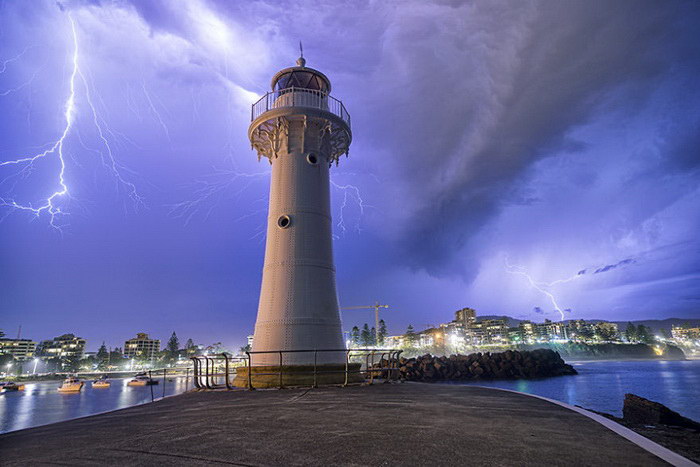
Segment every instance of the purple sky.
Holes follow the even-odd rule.
[[[481,314],[502,314],[529,319],[558,318],[557,305],[567,318],[637,319],[700,316],[700,3],[695,1],[425,2],[310,3],[199,1],[175,2],[164,1],[0,2],[0,165],[0,197],[3,203],[37,207],[60,188],[58,152],[39,159],[33,165],[5,163],[50,149],[64,134],[71,83],[75,85],[71,121],[63,141],[67,194],[54,198],[56,230],[46,210],[40,216],[7,205],[0,210],[0,329],[39,340],[71,331],[88,339],[91,350],[104,341],[117,346],[140,330],[165,340],[175,330],[180,338],[239,347],[254,324],[260,282],[270,165],[256,160],[246,136],[251,104],[268,89],[272,74],[294,63],[302,39],[308,64],[326,73],[352,116],[354,138],[349,157],[331,172],[339,298],[343,307],[383,301],[394,308],[384,314],[391,333],[451,320],[455,309],[471,305]],[[372,321],[372,312],[344,312],[344,327]],[[75,27],[78,49],[76,70],[71,18]]]

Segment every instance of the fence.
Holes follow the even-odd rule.
[[[329,375],[340,375],[341,385],[346,386],[358,378],[363,378],[371,384],[377,379],[381,379],[385,382],[400,380],[399,357],[403,350],[391,349],[315,349],[313,350],[294,350],[246,352],[246,357],[232,357],[226,353],[214,356],[201,356],[191,357],[193,364],[193,385],[199,389],[234,389],[233,381],[237,375],[237,369],[243,367],[247,380],[245,386],[250,390],[255,389],[256,379],[262,376],[277,377],[278,384],[274,387],[285,388],[284,377],[291,375],[297,376],[302,375],[310,376],[311,387],[319,387],[319,380]],[[313,364],[285,366],[283,357],[287,354],[298,354],[301,353],[313,353]],[[346,363],[331,366],[318,363],[319,355],[325,353],[344,353]],[[251,356],[257,354],[275,354],[279,356],[279,365],[257,365],[253,366]],[[303,384],[292,384],[297,387]]]
[[[350,127],[350,116],[342,102],[323,91],[303,88],[291,87],[280,90],[268,92],[252,105],[251,112],[251,121],[253,121],[267,111],[287,107],[309,107],[323,110],[331,113],[337,116]]]

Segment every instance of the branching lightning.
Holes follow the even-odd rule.
[[[269,177],[269,172],[250,173],[240,172],[234,168],[224,169],[214,168],[215,172],[195,181],[194,198],[190,200],[184,201],[170,206],[170,215],[179,218],[184,218],[186,226],[198,212],[206,207],[205,219],[209,217],[214,209],[222,198],[231,192],[231,188],[240,180],[246,181],[233,191],[233,196],[237,198],[254,182],[259,179]],[[251,212],[241,218],[251,216]]]
[[[550,282],[537,281],[531,277],[523,266],[511,265],[506,256],[505,261],[505,269],[507,273],[520,275],[526,278],[532,287],[547,296],[556,310],[561,315],[562,321],[564,318],[564,312],[571,310],[561,308],[557,300],[551,290],[554,286],[565,283],[568,283],[583,277],[605,273],[619,268],[626,267],[637,262],[635,258],[628,258],[612,263],[590,268],[586,268],[579,270],[576,274],[566,278],[560,279]]]
[[[543,282],[534,280],[527,272],[523,266],[511,265],[506,257],[505,262],[505,268],[507,273],[520,275],[526,278],[530,285],[530,286],[547,296],[554,308],[560,315],[562,321],[565,319],[564,310],[559,304],[553,293],[548,290],[555,285],[571,281],[580,276],[576,275],[565,279],[561,279],[551,282]]]
[[[59,169],[56,175],[56,189],[37,205],[30,203],[24,204],[12,198],[0,197],[0,205],[16,210],[30,212],[38,217],[45,213],[50,216],[50,225],[61,231],[61,226],[58,222],[59,216],[66,214],[60,205],[60,200],[70,196],[66,176],[66,140],[73,130],[77,111],[76,101],[77,83],[79,79],[83,86],[85,99],[90,109],[90,113],[101,144],[104,148],[104,152],[99,150],[103,165],[111,172],[118,184],[126,188],[130,197],[137,205],[142,204],[142,200],[133,184],[122,177],[123,167],[118,164],[107,136],[113,136],[114,132],[107,126],[105,121],[99,115],[93,102],[88,81],[80,67],[79,56],[79,42],[75,22],[69,14],[72,35],[73,51],[71,59],[72,67],[69,83],[69,93],[64,106],[64,125],[59,138],[50,144],[48,148],[39,153],[1,162],[0,167],[9,166],[18,166],[22,168],[18,172],[6,178],[1,182],[15,176],[27,177],[35,167],[35,163],[51,156],[55,156],[59,163]],[[21,57],[26,52],[26,48],[21,54],[3,62],[3,73],[9,63]],[[82,140],[78,134],[81,146],[86,147]]]
[[[355,225],[355,229],[359,235],[361,232],[361,227],[360,220],[364,213],[365,208],[371,207],[373,206],[365,204],[362,198],[361,193],[358,187],[350,184],[341,185],[331,180],[331,185],[343,192],[343,200],[339,212],[339,220],[336,225],[341,229],[343,236],[346,233],[345,214],[344,210],[346,209],[349,197],[351,198],[356,202],[360,212],[360,218]]]
[[[172,142],[170,136],[170,132],[161,115],[154,104],[150,94],[147,89],[145,82],[142,82],[142,86],[143,92],[145,96],[150,109],[157,119],[164,132],[164,133],[167,138],[169,142]]]

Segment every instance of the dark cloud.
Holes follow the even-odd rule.
[[[598,274],[604,272],[606,272],[619,267],[622,266],[634,263],[636,262],[635,260],[630,258],[631,259],[626,259],[619,262],[615,264],[606,265],[602,267],[596,269],[593,273],[594,274]]]
[[[454,309],[474,305],[480,314],[556,316],[549,297],[531,286],[523,275],[504,272],[503,253],[539,282],[564,282],[550,287],[560,306],[580,317],[615,317],[696,312],[694,297],[700,270],[698,164],[700,108],[700,3],[692,1],[547,1],[333,2],[127,1],[69,1],[63,3],[76,22],[81,48],[80,59],[119,163],[147,200],[148,209],[134,212],[95,152],[101,146],[79,82],[75,131],[69,139],[70,227],[61,238],[42,220],[12,212],[0,226],[0,283],[6,285],[0,327],[12,328],[32,320],[40,338],[54,332],[84,332],[93,342],[104,340],[107,326],[114,344],[140,330],[157,332],[164,340],[173,332],[242,343],[254,323],[264,243],[269,166],[256,163],[246,136],[251,104],[268,88],[271,75],[294,62],[302,39],[309,65],[325,71],[353,117],[353,143],[349,158],[331,172],[334,181],[357,186],[366,204],[358,229],[351,225],[361,216],[352,194],[332,188],[340,301],[352,305],[384,300],[400,311],[389,320],[392,332],[403,331],[408,323],[449,321]],[[73,46],[67,16],[51,2],[28,7],[5,1],[0,19],[0,63],[33,46],[0,77],[0,92],[34,78],[31,85],[0,99],[0,141],[1,158],[23,153],[60,134]],[[173,203],[191,198],[224,166],[231,182],[188,223],[170,214]],[[15,188],[39,196],[53,189],[53,159],[27,177],[0,185],[3,197]],[[338,226],[342,213],[348,233]]]
[[[499,208],[512,187],[531,165],[544,157],[578,148],[568,137],[569,132],[609,106],[636,108],[664,76],[677,66],[685,48],[694,47],[688,40],[693,34],[685,17],[698,14],[699,4],[677,2],[673,8],[660,8],[657,2],[620,2],[555,3],[533,10],[509,3],[498,22],[489,22],[476,3],[452,14],[461,19],[462,28],[452,26],[453,20],[437,32],[431,17],[400,31],[392,45],[402,68],[411,72],[396,76],[399,94],[389,97],[395,105],[389,105],[396,126],[391,130],[394,151],[401,154],[400,167],[421,208],[406,222],[401,235],[401,246],[412,254],[404,256],[413,266],[440,275],[458,272],[468,277],[478,270],[462,258],[468,244]],[[619,88],[627,88],[625,102],[607,101]],[[688,69],[698,71],[698,63],[683,63]],[[489,5],[492,14],[500,9]],[[476,69],[474,61],[483,60]]]

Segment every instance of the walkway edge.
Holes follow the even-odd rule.
[[[700,467],[699,465],[675,452],[658,444],[647,438],[622,425],[607,418],[585,409],[556,400],[541,396],[508,389],[499,388],[475,385],[467,385],[470,387],[478,387],[486,389],[491,389],[524,395],[540,399],[555,404],[573,411],[585,416],[600,424],[638,446],[676,467]]]

